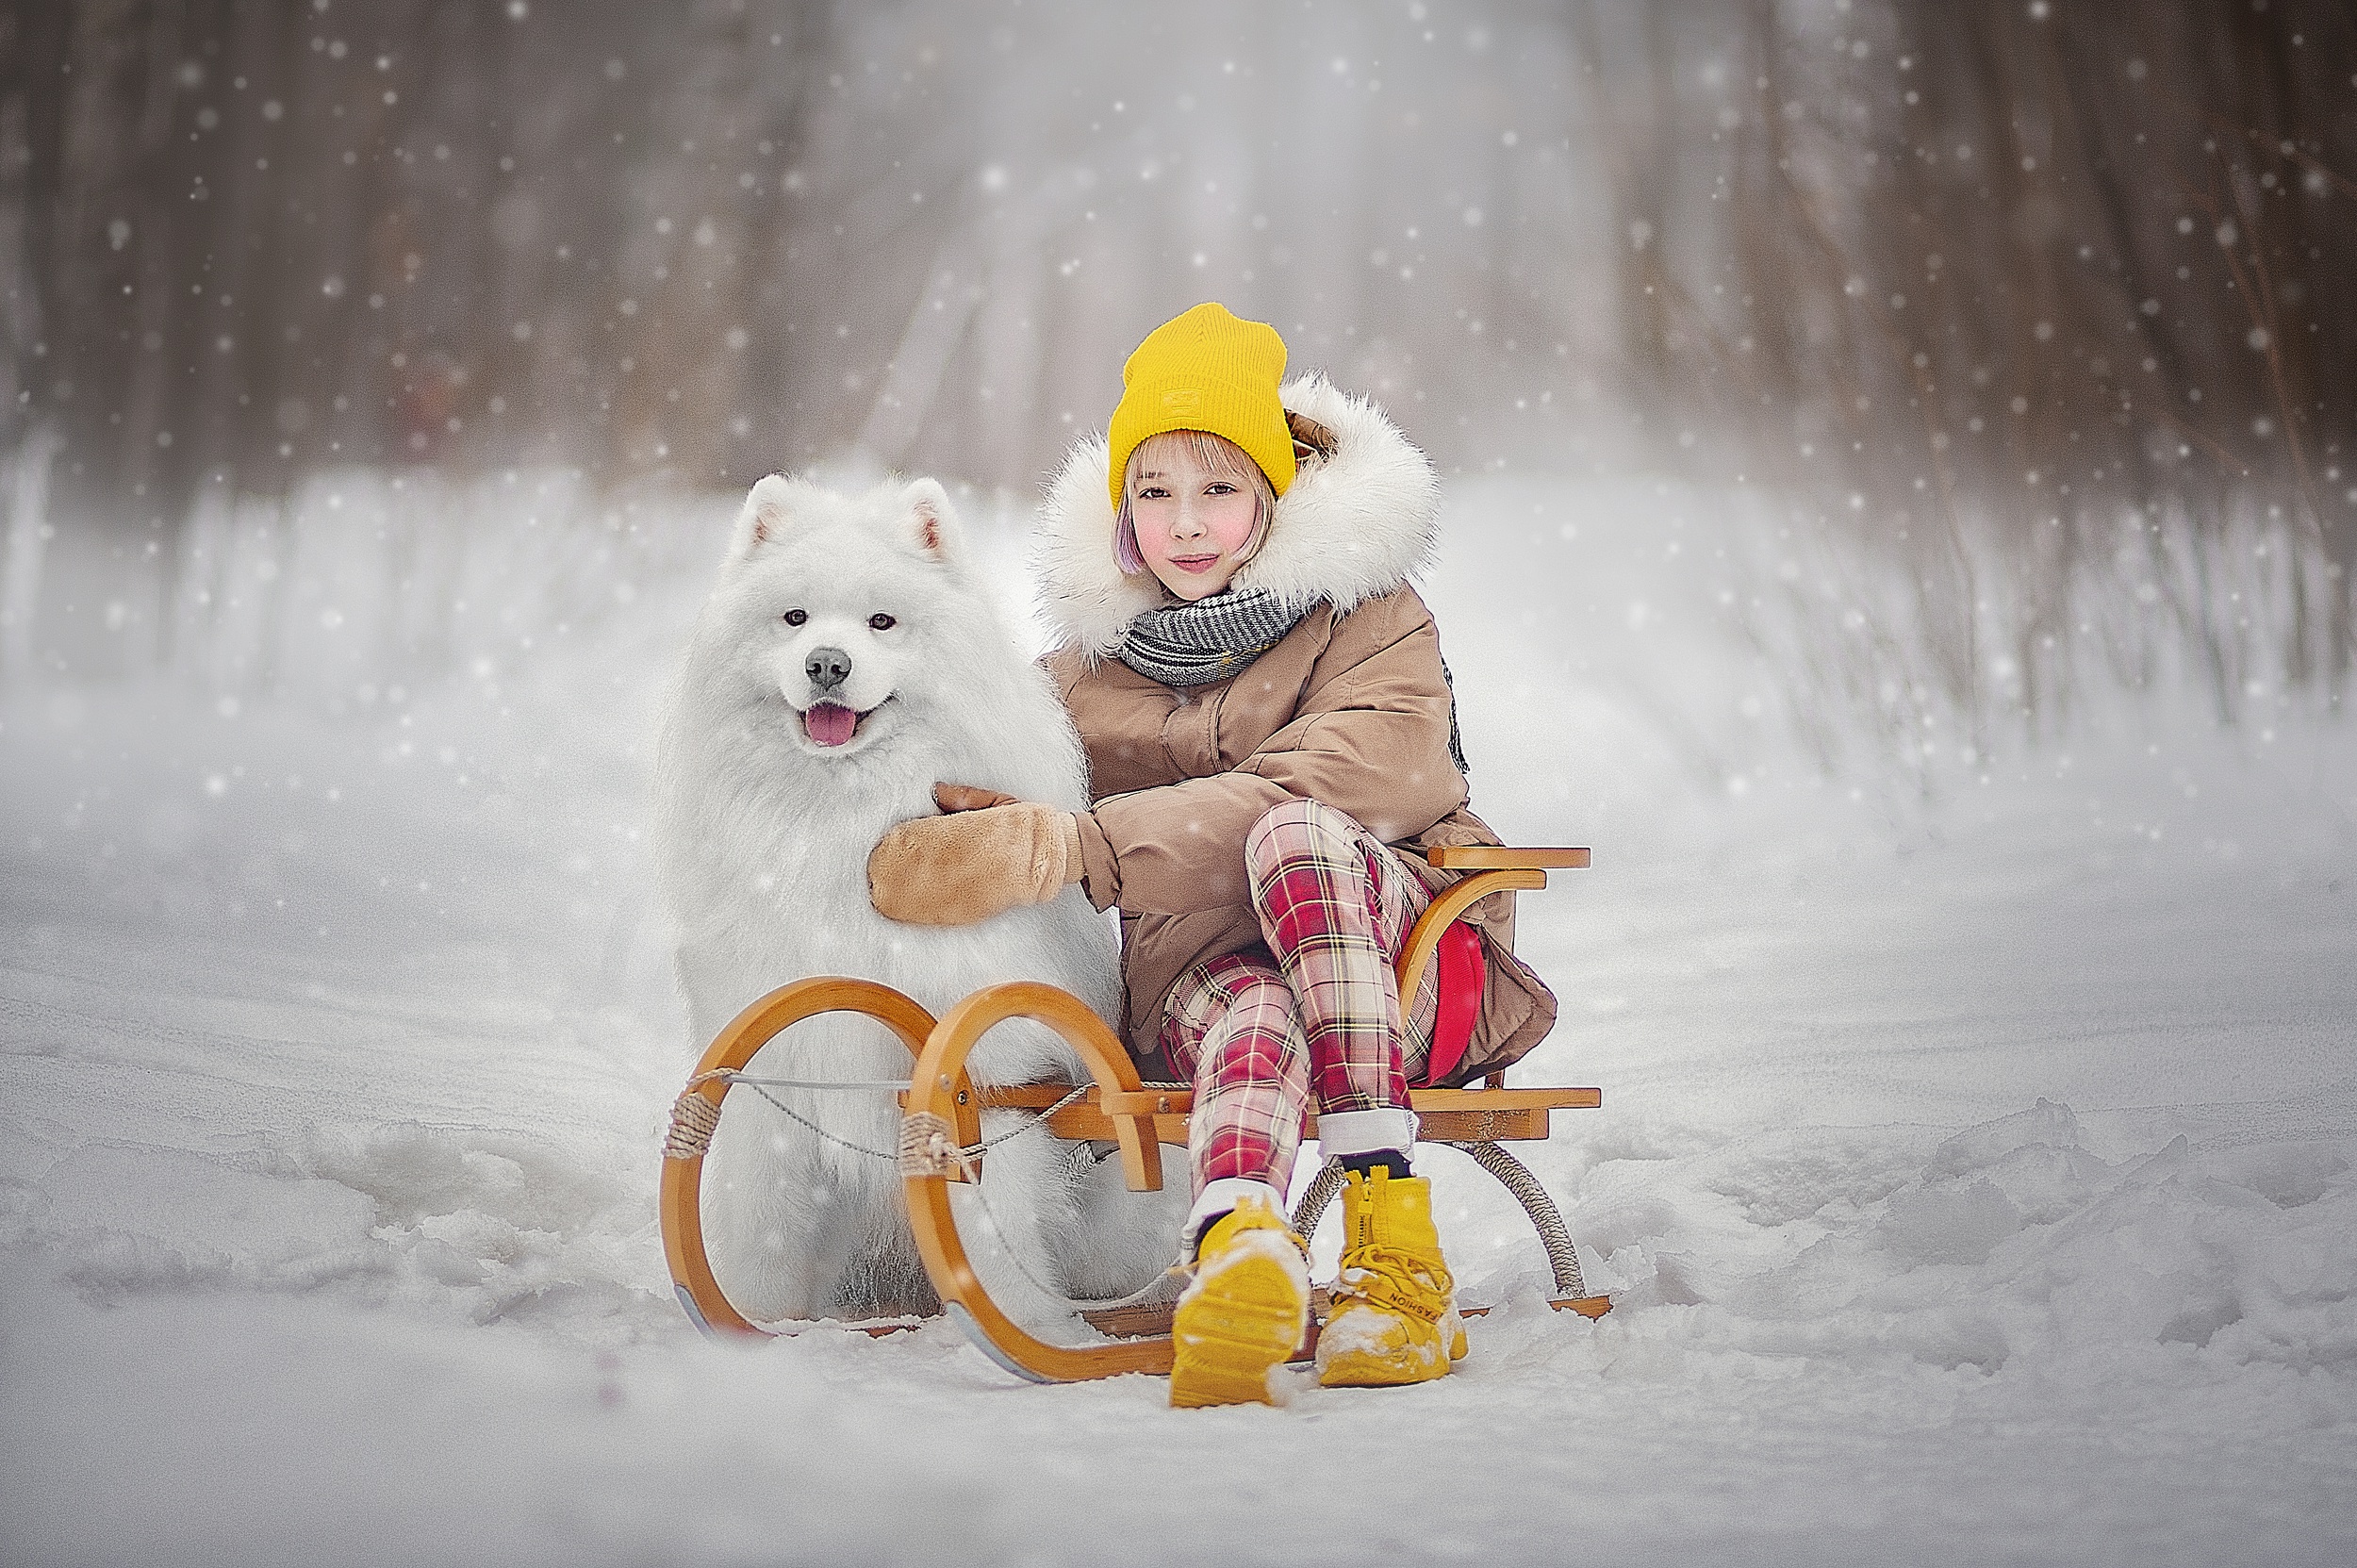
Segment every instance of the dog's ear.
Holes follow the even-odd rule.
[[[931,558],[945,562],[954,561],[961,555],[962,542],[956,519],[942,485],[929,477],[911,482],[901,494],[911,536],[918,548]]]
[[[772,473],[758,480],[748,494],[736,523],[732,558],[742,560],[763,546],[783,539],[795,526],[793,487],[783,475]]]

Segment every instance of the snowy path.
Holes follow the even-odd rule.
[[[1479,806],[1513,838],[1593,841],[1597,867],[1525,903],[1525,948],[1567,1003],[1530,1075],[1607,1087],[1532,1154],[1619,1308],[1597,1326],[1542,1310],[1543,1262],[1510,1203],[1448,1153],[1431,1157],[1450,1253],[1471,1297],[1501,1300],[1458,1377],[1410,1392],[1300,1391],[1290,1409],[1170,1412],[1150,1378],[1044,1390],[1014,1384],[942,1326],[881,1342],[827,1329],[751,1348],[699,1341],[670,1301],[651,1217],[657,1129],[685,1065],[637,830],[652,708],[694,582],[650,592],[631,638],[563,644],[508,682],[425,681],[397,717],[338,718],[261,703],[233,716],[176,687],[20,695],[0,715],[0,1558],[12,1562],[1561,1561],[2345,1562],[2357,1554],[2357,749],[2346,726],[2286,726],[2281,739],[2122,722],[2062,766],[2058,748],[1906,822],[1790,771],[1706,800],[1645,728],[1642,698],[1749,679],[1663,596],[1653,642],[1519,618],[1512,588],[1433,585],[1464,699]],[[1633,553],[1596,526],[1562,548],[1560,582],[1607,583]],[[1535,695],[1501,672],[1559,670]]]

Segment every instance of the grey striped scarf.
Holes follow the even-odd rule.
[[[1128,627],[1116,656],[1132,669],[1166,685],[1184,688],[1231,677],[1283,637],[1307,611],[1309,605],[1288,602],[1270,589],[1227,590],[1195,602],[1162,605],[1140,614]]]
[[[1144,612],[1128,626],[1115,656],[1132,670],[1169,686],[1184,688],[1224,680],[1241,671],[1290,632],[1310,606],[1289,603],[1269,589],[1226,590],[1195,602],[1162,605]],[[1450,671],[1442,659],[1442,673],[1450,693],[1450,753],[1459,772],[1469,776],[1469,767],[1462,751]]]

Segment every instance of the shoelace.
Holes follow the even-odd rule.
[[[1340,1275],[1331,1292],[1336,1298],[1353,1297],[1435,1324],[1447,1310],[1453,1290],[1453,1276],[1427,1254],[1394,1246],[1370,1242],[1351,1248],[1342,1258]]]

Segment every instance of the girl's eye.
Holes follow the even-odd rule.
[[[1229,482],[1222,480],[1208,483],[1204,493],[1211,495],[1223,495],[1236,492],[1236,486]]]
[[[896,618],[886,613],[876,613],[869,618],[868,623],[873,630],[880,632],[887,631],[897,624]]]
[[[1141,487],[1134,498],[1138,500],[1162,499],[1166,497],[1170,492],[1159,486],[1146,486]]]
[[[785,624],[799,627],[807,621],[808,616],[805,610],[797,608],[785,611],[782,618]]]

